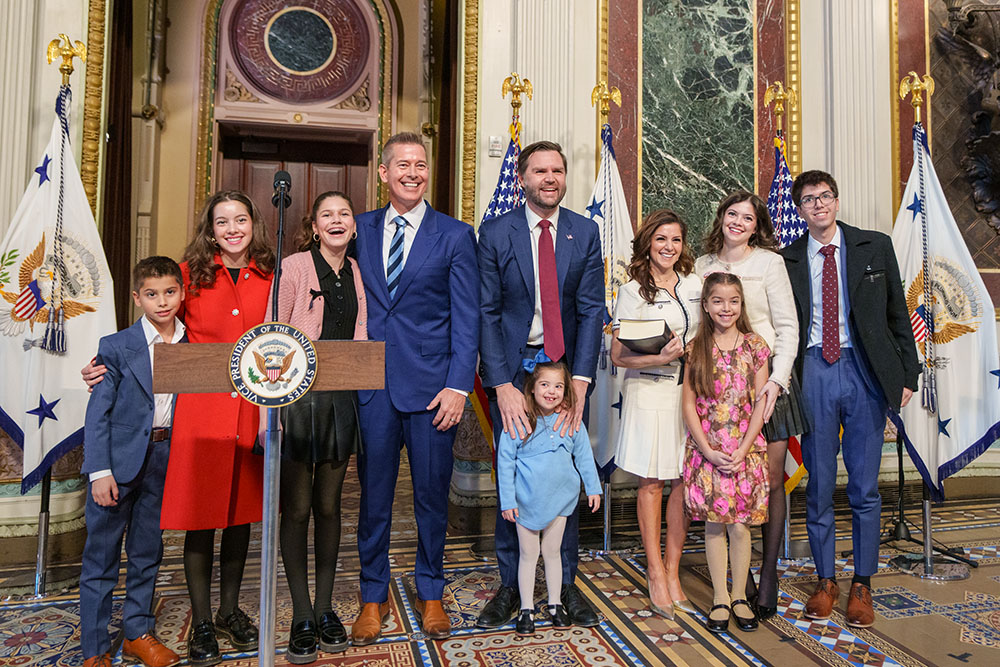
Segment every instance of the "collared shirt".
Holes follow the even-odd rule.
[[[811,305],[811,321],[808,334],[808,347],[822,346],[822,277],[824,258],[820,253],[823,244],[816,240],[813,236],[809,234],[807,251],[810,273]],[[838,225],[836,233],[830,244],[836,248],[834,254],[837,270],[839,329],[840,347],[852,347],[846,322],[846,304],[844,292],[843,267],[843,234]]]
[[[172,420],[172,406],[175,394],[154,394],[154,407],[153,428],[166,428],[171,426]],[[153,344],[164,342],[162,337],[145,315],[141,319],[143,332],[146,340],[150,363],[151,372],[153,367]],[[174,324],[174,334],[170,343],[176,343],[182,339],[185,333],[185,326],[181,320],[175,317]],[[112,471],[108,468],[90,473],[89,480],[93,482],[101,478],[112,475]]]
[[[382,248],[383,264],[388,279],[388,269],[390,246],[397,227],[395,218],[401,215],[405,219],[407,224],[404,228],[403,257],[403,265],[405,266],[413,242],[427,209],[426,201],[422,199],[420,203],[402,215],[390,203],[385,215]]]
[[[319,298],[323,308],[323,313],[320,340],[349,340],[353,338],[358,311],[358,305],[352,268],[346,260],[339,273],[335,273],[317,246],[311,248],[311,254],[318,279],[320,291],[311,293],[311,305]]]

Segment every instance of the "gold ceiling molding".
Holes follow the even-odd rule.
[[[802,134],[801,115],[801,67],[800,36],[801,29],[800,18],[800,0],[786,0],[784,21],[785,33],[785,81],[786,87],[792,88],[799,93],[799,103],[790,106],[786,111],[788,141],[786,143],[786,157],[790,171],[794,175],[798,175],[801,171],[801,138]]]
[[[463,40],[464,60],[463,73],[462,148],[461,219],[475,226],[476,176],[478,110],[477,100],[478,94],[479,6],[479,0],[465,0],[464,31]]]
[[[81,179],[93,213],[97,214],[98,187],[101,159],[101,145],[100,136],[103,99],[103,82],[105,51],[105,37],[107,13],[107,5],[105,0],[90,0],[88,10],[88,24],[87,43],[88,57],[85,69],[85,88],[83,108],[83,126],[81,150]]]

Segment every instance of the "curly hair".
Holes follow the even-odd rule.
[[[202,287],[210,287],[214,285],[218,269],[223,265],[215,263],[215,256],[218,251],[214,234],[214,207],[220,203],[228,201],[235,201],[245,206],[251,217],[252,223],[252,238],[247,251],[248,257],[256,263],[258,269],[265,273],[271,273],[275,265],[275,254],[268,240],[268,234],[259,210],[248,195],[240,191],[219,191],[206,201],[199,216],[194,236],[185,250],[183,259],[187,263],[190,276],[190,283],[187,287],[194,294]]]
[[[704,248],[706,253],[717,254],[722,250],[724,239],[723,229],[725,212],[736,203],[749,202],[753,208],[756,220],[756,229],[748,240],[748,244],[752,249],[757,247],[774,251],[778,245],[774,235],[773,225],[765,202],[754,193],[744,190],[739,190],[732,193],[722,200],[717,208],[712,228],[704,241]]]
[[[687,226],[674,211],[667,209],[658,209],[647,215],[632,242],[633,251],[631,261],[627,270],[629,277],[639,283],[639,293],[649,304],[655,301],[657,289],[650,267],[650,251],[653,238],[660,226],[667,224],[676,224],[680,227],[682,240],[682,249],[674,265],[674,270],[681,275],[688,275],[694,270],[694,257],[687,240]]]
[[[818,170],[811,170],[802,173],[794,180],[791,191],[792,199],[796,206],[800,206],[801,202],[802,190],[807,186],[816,186],[824,184],[828,185],[835,198],[839,198],[839,190],[836,182],[832,175],[824,171]]]
[[[313,225],[319,212],[320,207],[324,200],[331,197],[339,197],[345,200],[353,213],[354,207],[352,202],[348,195],[343,192],[334,190],[336,191],[327,191],[322,193],[316,197],[313,203],[310,215],[302,217],[300,228],[296,233],[295,242],[297,248],[299,252],[311,250],[314,246],[318,246],[319,242],[314,237]]]

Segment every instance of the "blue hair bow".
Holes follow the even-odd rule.
[[[538,352],[533,359],[524,359],[522,362],[522,366],[526,373],[533,373],[537,364],[548,363],[552,361],[545,353],[543,349],[538,351]]]

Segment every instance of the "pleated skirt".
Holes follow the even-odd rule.
[[[343,461],[361,450],[361,445],[356,392],[351,390],[308,392],[301,399],[282,409],[283,441],[283,457],[303,463],[315,463],[332,460]]]
[[[667,480],[678,479],[681,475],[686,431],[681,410],[681,388],[676,377],[641,375],[635,375],[624,379],[622,414],[614,463],[622,469],[644,478]]]
[[[789,391],[783,393],[778,397],[771,418],[763,426],[762,433],[768,442],[787,439],[791,437],[798,437],[808,432],[811,426],[807,411],[802,401],[801,387],[795,370],[793,369],[789,383]]]

